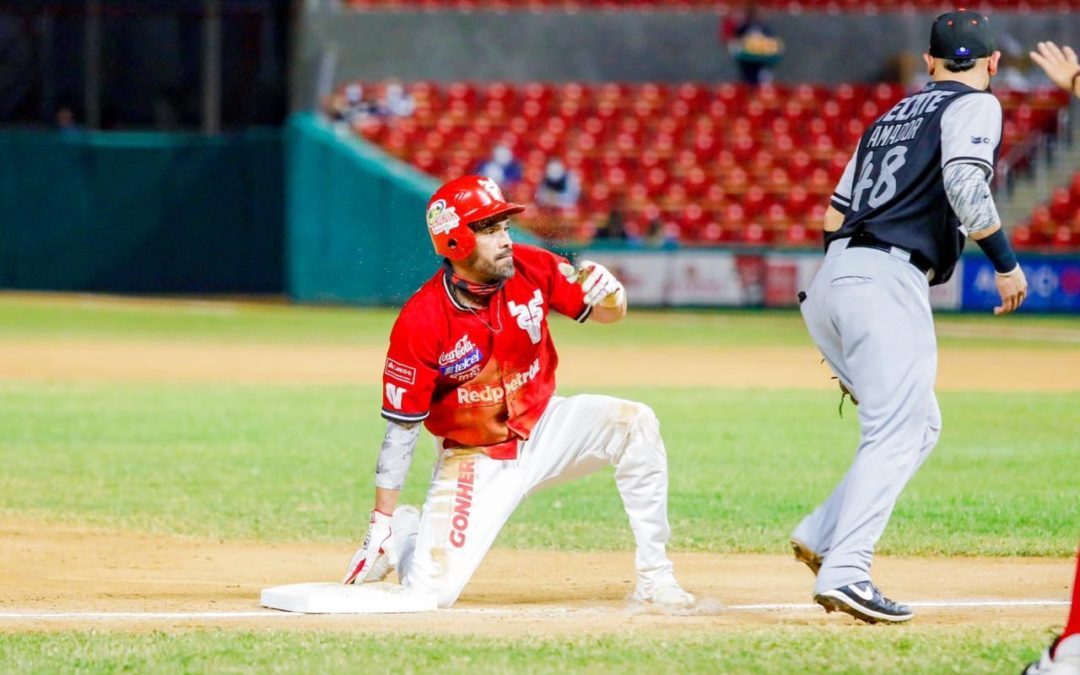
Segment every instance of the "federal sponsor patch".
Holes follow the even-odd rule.
[[[392,359],[388,358],[385,365],[384,372],[386,376],[407,384],[414,384],[416,377],[416,371],[415,367],[404,365]]]

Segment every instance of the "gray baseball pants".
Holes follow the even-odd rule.
[[[831,243],[822,266],[811,284],[801,308],[809,333],[832,370],[857,399],[862,436],[851,467],[826,501],[798,525],[793,536],[824,557],[814,594],[869,579],[874,547],[884,530],[901,491],[932,450],[941,432],[941,415],[933,390],[936,374],[937,352],[927,277],[907,261],[908,253],[896,248],[889,252],[866,248],[848,248],[848,238]]]

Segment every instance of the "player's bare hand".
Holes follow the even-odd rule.
[[[1053,82],[1062,88],[1071,91],[1075,85],[1074,78],[1080,70],[1080,63],[1074,50],[1068,46],[1060,48],[1053,41],[1038,42],[1036,51],[1030,51],[1030,56],[1034,62],[1042,68]]]
[[[391,516],[374,509],[370,517],[368,533],[363,543],[350,560],[343,583],[348,584],[380,581],[387,576],[396,561],[391,530]]]
[[[995,315],[1011,313],[1020,307],[1026,297],[1028,285],[1022,268],[1018,265],[1013,271],[1006,274],[995,274],[996,287],[1001,298],[1002,304],[994,308]]]

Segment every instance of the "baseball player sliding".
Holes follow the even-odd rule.
[[[827,256],[800,304],[809,333],[844,388],[857,401],[862,435],[852,466],[828,499],[798,525],[791,538],[796,557],[815,572],[814,599],[828,611],[840,610],[866,622],[904,622],[914,617],[911,608],[886,598],[870,579],[870,568],[875,544],[882,534],[901,491],[935,446],[941,430],[941,416],[933,390],[937,359],[935,334],[928,294],[929,286],[949,280],[967,237],[974,239],[993,264],[1001,301],[997,314],[1014,311],[1024,300],[1028,284],[1002,228],[989,188],[1003,128],[1000,103],[988,90],[1001,54],[993,46],[988,20],[980,14],[961,10],[939,16],[932,25],[927,67],[933,81],[921,91],[903,99],[867,129],[834,194],[825,218]]]
[[[484,177],[465,176],[446,183],[432,196],[427,209],[427,224],[436,252],[444,258],[444,266],[406,302],[392,330],[383,379],[383,417],[388,421],[376,469],[375,505],[366,538],[350,562],[344,581],[348,584],[383,580],[394,565],[404,586],[436,594],[441,608],[453,605],[516,506],[531,493],[611,466],[636,542],[637,587],[631,599],[668,607],[690,607],[695,599],[678,585],[666,552],[668,475],[665,449],[654,412],[644,404],[599,395],[555,396],[555,375],[558,359],[546,321],[552,310],[578,321],[616,322],[627,313],[623,285],[603,266],[586,261],[577,269],[551,252],[511,243],[509,217],[525,208],[505,201],[496,183]],[[397,503],[423,422],[436,439],[438,456],[422,513]]]

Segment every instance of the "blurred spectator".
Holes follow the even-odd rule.
[[[573,171],[568,171],[564,164],[558,159],[550,159],[546,165],[543,179],[540,183],[536,197],[536,203],[540,208],[569,209],[577,205],[581,190],[580,180]]]
[[[739,70],[742,81],[752,85],[769,84],[772,80],[771,67],[779,62],[783,54],[783,42],[775,36],[773,29],[764,21],[756,4],[750,2],[741,21],[730,15],[726,15],[721,24],[721,39],[734,59]]]
[[[620,192],[613,197],[607,220],[597,228],[594,236],[595,240],[618,241],[625,241],[629,239],[626,228],[625,205],[625,196]]]
[[[407,117],[412,115],[416,107],[415,101],[400,83],[388,83],[385,88],[384,95],[375,108],[375,112],[382,115],[401,117]]]
[[[55,122],[57,130],[62,133],[74,133],[82,130],[76,120],[74,113],[70,107],[66,106],[61,106],[57,111],[55,117]]]
[[[677,225],[670,223],[665,223],[661,217],[655,217],[649,223],[646,230],[645,241],[645,245],[649,247],[668,249],[678,248],[679,244],[679,231]]]
[[[514,156],[509,146],[500,143],[494,147],[490,158],[482,163],[476,172],[491,179],[497,183],[505,193],[511,192],[521,180],[523,175],[522,165]]]
[[[375,111],[375,106],[365,99],[365,94],[363,86],[357,83],[353,83],[346,86],[341,94],[336,94],[331,98],[330,109],[330,115],[334,121],[343,122],[349,125],[356,124]]]
[[[156,130],[174,130],[180,127],[180,113],[170,92],[160,91],[156,93],[152,105],[153,125]]]
[[[998,45],[1002,55],[999,62],[999,70],[994,85],[1017,91],[1030,91],[1032,86],[1027,72],[1031,64],[1024,49],[1017,39],[1009,34],[1005,34],[998,39]]]

